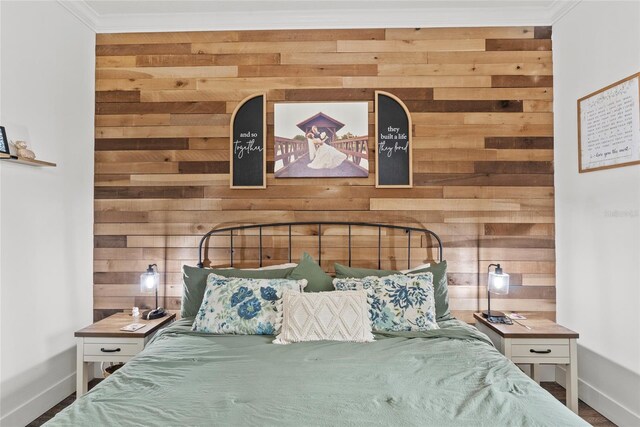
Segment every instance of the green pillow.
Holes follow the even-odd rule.
[[[306,279],[308,283],[304,290],[306,292],[312,292],[333,291],[332,277],[327,274],[306,251],[302,256],[299,263],[287,277],[287,278],[297,280]]]
[[[436,321],[442,321],[449,320],[453,318],[450,312],[448,297],[447,268],[447,262],[443,261],[439,263],[433,263],[427,268],[411,271],[413,273],[431,272],[433,274],[434,292],[436,311]],[[336,278],[361,278],[371,276],[383,277],[389,275],[402,273],[400,271],[392,270],[380,270],[361,268],[354,268],[335,263]]]
[[[183,289],[181,313],[181,318],[191,317],[195,317],[202,303],[206,287],[207,276],[212,273],[225,277],[253,278],[262,279],[279,279],[286,278],[295,268],[263,270],[221,269],[211,268],[201,268],[183,265]]]
[[[334,266],[337,278],[362,278],[370,276],[382,277],[401,273],[400,271],[394,270],[379,270],[375,269],[363,268],[349,267],[335,262]]]
[[[433,274],[434,292],[436,311],[436,321],[442,321],[449,320],[453,318],[450,312],[448,294],[447,264],[446,260],[439,263],[434,263],[430,265],[430,267],[413,271],[411,273],[431,272]]]

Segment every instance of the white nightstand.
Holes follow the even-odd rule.
[[[561,326],[550,320],[530,316],[525,320],[518,321],[530,327],[530,330],[516,323],[510,325],[490,323],[479,313],[474,313],[477,329],[489,336],[496,348],[506,357],[516,364],[531,364],[532,378],[539,383],[539,364],[558,364],[567,365],[566,388],[566,404],[573,412],[578,413],[577,340],[579,334]]]
[[[157,331],[172,323],[176,317],[176,313],[169,313],[160,319],[146,320],[139,319],[134,321],[133,317],[127,313],[117,313],[74,333],[77,343],[77,362],[76,399],[87,392],[90,368],[90,364],[97,362],[125,362],[129,360],[144,348],[149,340],[154,336]],[[120,328],[132,323],[145,323],[146,326],[134,332],[121,331]]]

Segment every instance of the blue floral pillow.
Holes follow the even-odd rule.
[[[369,291],[371,306],[370,311],[374,331],[425,331],[439,328],[436,322],[433,277],[432,272],[409,275],[399,274],[382,277],[370,276],[363,278],[336,278],[333,282],[335,289],[342,291],[363,289]]]
[[[220,334],[258,334],[271,335],[276,333],[275,328],[277,316],[276,301],[280,299],[284,290],[289,290],[301,292],[307,284],[306,280],[230,278],[219,276],[212,273],[207,277],[207,284],[203,300],[192,327],[192,331]]]

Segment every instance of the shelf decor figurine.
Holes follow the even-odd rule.
[[[1,126],[0,127],[0,152],[3,156],[1,157],[8,157],[10,154],[10,150],[8,140],[6,134],[5,127]]]
[[[17,156],[21,158],[30,159],[34,159],[36,158],[35,153],[31,150],[26,147],[28,147],[27,142],[19,140],[20,141],[16,141],[12,144],[14,144],[17,150]]]

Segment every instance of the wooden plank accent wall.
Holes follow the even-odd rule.
[[[182,263],[196,264],[198,236],[219,224],[283,221],[346,220],[427,226],[442,236],[450,269],[450,295],[453,312],[465,321],[485,305],[487,264],[500,262],[511,277],[510,295],[495,299],[495,309],[536,311],[555,318],[555,282],[552,75],[551,31],[546,27],[496,27],[492,28],[452,28],[197,32],[97,35],[96,54],[94,317],[98,319],[114,310],[149,305],[153,298],[139,295],[138,277],[149,263],[157,263],[163,276],[161,293],[166,308],[177,309],[180,303]],[[273,175],[273,103],[277,101],[323,101],[364,100],[370,102],[370,158],[373,158],[373,102],[375,89],[388,91],[403,99],[412,114],[414,150],[414,189],[375,189],[373,161],[369,179],[275,179]],[[236,104],[248,95],[266,90],[268,101],[268,188],[264,190],[229,190],[229,118]],[[324,229],[323,267],[332,271],[333,262],[346,260],[345,231],[335,227]],[[385,235],[383,267],[406,268],[406,249],[402,236]],[[362,234],[354,245],[354,265],[375,266],[376,237]],[[265,235],[265,264],[287,261],[286,236]],[[412,257],[415,263],[434,256],[433,243],[414,235]],[[212,242],[208,257],[220,265],[228,259],[224,237]],[[294,238],[294,259],[304,248],[317,255],[317,237]],[[245,236],[237,256],[257,257],[256,236]]]

